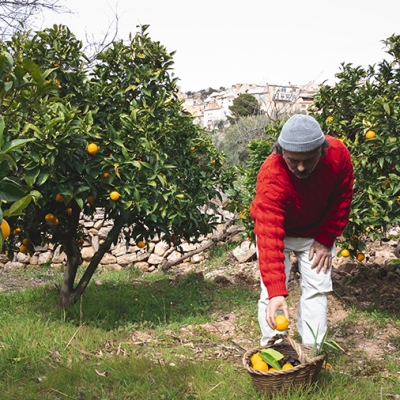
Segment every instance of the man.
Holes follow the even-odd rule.
[[[331,269],[332,258],[335,254],[335,238],[340,236],[348,221],[352,197],[353,169],[349,152],[340,140],[324,135],[317,121],[311,116],[299,114],[293,116],[285,123],[271,154],[265,161],[259,171],[255,198],[252,203],[250,214],[254,221],[254,230],[256,235],[259,267],[261,275],[261,293],[258,305],[258,317],[262,334],[261,345],[265,345],[276,333],[274,319],[277,312],[283,312],[289,320],[289,314],[286,299],[288,293],[286,288],[291,267],[290,252],[294,252],[297,257],[299,267],[301,295],[298,312],[298,321],[297,325],[303,344],[314,345],[314,338],[307,322],[317,336],[320,344],[327,329],[327,293],[332,292]]]

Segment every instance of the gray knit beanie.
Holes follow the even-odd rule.
[[[314,150],[323,144],[325,140],[325,137],[318,122],[313,117],[302,114],[296,114],[291,117],[284,125],[278,138],[278,143],[284,150],[296,152],[306,152]]]

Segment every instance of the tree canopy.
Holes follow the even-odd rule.
[[[232,116],[228,118],[231,123],[235,122],[241,117],[254,116],[260,113],[260,106],[257,100],[254,96],[250,94],[245,93],[241,94],[233,100],[233,104],[229,108],[232,114]]]

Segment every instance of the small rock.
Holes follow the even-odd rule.
[[[163,257],[157,255],[153,253],[154,254],[151,254],[147,262],[150,264],[154,265],[158,265],[159,264],[163,261]]]
[[[239,263],[244,263],[256,256],[256,248],[252,242],[248,241],[244,241],[241,245],[235,248],[232,253],[236,259]]]
[[[111,254],[107,253],[106,252],[100,262],[101,264],[106,265],[111,264],[115,264],[117,262],[117,258]]]
[[[138,259],[136,253],[129,253],[131,254],[126,254],[119,257],[117,257],[117,263],[123,265],[131,264],[137,261]]]
[[[109,227],[103,226],[98,232],[98,237],[102,239],[106,239],[108,235],[108,234],[112,228],[110,225]]]
[[[90,261],[93,257],[95,253],[95,252],[92,246],[88,246],[90,247],[83,247],[81,250],[81,255],[83,260],[86,261]]]
[[[134,264],[134,268],[136,268],[142,271],[146,271],[145,272],[149,269],[149,264],[146,262],[138,262]]]
[[[161,241],[157,243],[154,248],[154,254],[158,256],[162,257],[169,248],[170,247],[168,243],[165,241]]]

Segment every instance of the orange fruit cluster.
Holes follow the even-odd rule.
[[[253,354],[250,360],[251,361],[251,365],[254,370],[262,371],[266,371],[273,372],[278,370],[274,368],[269,366],[262,358],[259,351],[258,353]],[[282,366],[281,370],[287,370],[293,368],[293,365],[290,363],[286,363]]]

